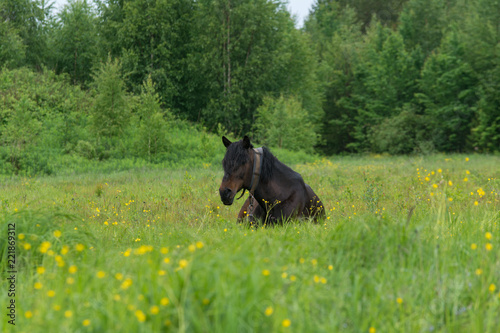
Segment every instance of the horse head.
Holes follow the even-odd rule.
[[[219,190],[221,201],[226,205],[231,205],[233,202],[237,192],[238,192],[243,188],[248,190],[251,183],[253,168],[253,164],[254,154],[252,150],[253,148],[249,138],[246,136],[241,140],[236,142],[232,142],[223,135],[222,140],[226,148],[226,152],[222,164],[224,171],[224,175]]]

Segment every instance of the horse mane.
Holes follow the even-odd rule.
[[[263,149],[262,166],[261,170],[260,181],[266,183],[272,178],[274,171],[276,163],[281,163],[270,151],[267,147],[262,147]]]
[[[222,161],[222,165],[225,172],[230,174],[235,171],[239,167],[247,163],[249,159],[248,155],[245,148],[243,146],[243,140],[239,140],[241,141],[234,142],[227,147],[226,153]],[[249,148],[253,148],[252,144]]]
[[[233,173],[236,169],[245,164],[249,162],[249,156],[246,149],[244,148],[242,140],[234,142],[227,147],[226,153],[222,161],[222,165],[225,172],[229,174]],[[262,161],[262,165],[260,177],[260,182],[266,183],[273,177],[274,171],[278,165],[282,164],[271,152],[267,147],[263,146],[262,148],[263,152]],[[253,148],[252,144],[249,148]]]

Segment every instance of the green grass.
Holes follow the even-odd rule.
[[[2,273],[0,303],[4,310],[11,299],[7,296],[7,223],[15,223],[17,240],[16,327],[10,326],[4,313],[0,324],[3,331],[30,332],[147,332],[151,331],[210,332],[367,332],[373,327],[378,332],[498,332],[500,328],[500,167],[500,157],[473,155],[434,155],[426,157],[342,157],[293,166],[322,199],[327,209],[327,219],[318,224],[296,221],[274,228],[250,228],[236,224],[236,215],[244,199],[229,207],[221,205],[218,192],[222,171],[218,165],[206,165],[185,170],[138,169],[108,174],[91,173],[50,177],[4,179],[0,195]]]

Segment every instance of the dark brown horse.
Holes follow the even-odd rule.
[[[232,142],[223,136],[222,140],[226,148],[226,153],[222,163],[224,171],[224,176],[219,191],[222,202],[226,205],[231,205],[237,193],[243,189],[242,197],[246,189],[251,193],[238,214],[239,221],[248,216],[250,221],[259,220],[265,223],[280,223],[292,217],[303,217],[315,219],[325,216],[324,206],[311,187],[304,183],[301,175],[282,163],[265,147],[254,149],[247,135],[239,142]]]

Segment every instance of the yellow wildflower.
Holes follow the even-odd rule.
[[[41,242],[43,243],[41,244],[39,249],[41,253],[46,253],[49,249],[51,247],[51,243],[47,241],[43,241],[45,242]]]
[[[139,322],[144,322],[146,320],[146,316],[145,315],[141,310],[137,310],[135,313],[135,315],[137,318]]]
[[[63,255],[67,254],[69,251],[69,247],[68,245],[64,245],[61,250],[60,253]]]
[[[265,314],[266,316],[270,316],[272,315],[274,311],[272,307],[270,306],[265,309]]]
[[[132,279],[128,278],[124,280],[121,285],[121,289],[125,290],[129,288],[132,284],[133,283]]]
[[[187,267],[188,265],[188,261],[184,259],[181,259],[179,262],[179,266],[181,269]]]

